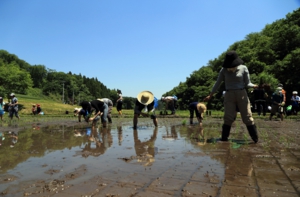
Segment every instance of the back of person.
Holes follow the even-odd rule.
[[[258,88],[259,89],[255,89],[253,92],[255,101],[260,100],[265,100],[265,93],[264,89]]]

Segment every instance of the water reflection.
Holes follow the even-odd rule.
[[[171,127],[171,133],[168,129],[168,127],[166,127],[166,134],[162,136],[164,138],[162,139],[169,140],[176,140],[178,137],[176,130],[176,126],[174,125],[172,126]]]
[[[153,133],[148,141],[141,141],[138,136],[138,131],[136,130],[133,131],[134,142],[134,146],[137,157],[137,161],[140,162],[144,163],[145,166],[150,166],[155,160],[154,158],[158,151],[156,147],[155,146],[155,142],[157,138],[157,133],[158,129],[156,126],[154,130],[153,129]]]
[[[34,157],[39,158],[49,158],[49,153],[58,154],[54,157],[60,157],[61,153],[65,151],[66,158],[68,155],[72,156],[76,162],[85,162],[80,160],[81,157],[91,159],[106,154],[106,158],[113,158],[117,153],[119,158],[126,158],[123,160],[135,160],[145,165],[152,165],[158,152],[158,148],[154,144],[159,144],[162,151],[165,152],[179,150],[186,147],[186,142],[193,145],[202,145],[201,150],[209,149],[212,147],[205,147],[213,140],[209,140],[217,136],[216,129],[209,127],[201,127],[197,126],[190,128],[186,126],[178,125],[161,127],[160,132],[157,128],[147,127],[143,127],[137,130],[132,130],[132,127],[119,125],[115,127],[99,128],[93,128],[80,124],[69,127],[65,125],[53,125],[42,127],[38,124],[32,124],[31,128],[15,133],[8,133],[2,134],[6,139],[1,141],[0,156],[0,173],[5,173],[8,169],[13,169],[19,164],[27,161]],[[175,140],[171,143],[164,143],[165,140]],[[151,135],[147,136],[150,128]],[[186,139],[183,144],[181,139]],[[111,148],[114,142],[115,144],[114,148]],[[130,150],[135,151],[130,153]]]
[[[104,154],[107,149],[112,146],[113,140],[111,133],[111,128],[102,128],[104,127],[98,128],[93,127],[91,128],[87,128],[86,134],[88,141],[84,146],[82,150],[82,155],[83,157],[94,156],[96,157],[101,155]]]
[[[120,147],[122,144],[123,138],[123,134],[122,131],[123,133],[122,126],[117,126],[118,136],[118,143]]]

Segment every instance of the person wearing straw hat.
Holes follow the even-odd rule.
[[[157,126],[157,119],[155,115],[155,106],[157,106],[157,100],[152,93],[153,92],[147,91],[141,91],[137,96],[137,97],[134,110],[133,127],[135,129],[137,129],[138,117],[141,115],[148,118],[150,111],[154,113],[150,116],[156,128]],[[145,110],[146,111],[142,112],[144,108]]]
[[[204,114],[205,113],[207,109],[205,104],[203,103],[197,102],[193,102],[191,103],[190,103],[188,108],[190,113],[190,122],[191,126],[193,124],[193,120],[194,114],[195,113],[197,119],[200,125],[201,126],[202,126],[202,122]]]
[[[238,57],[237,53],[234,51],[230,51],[226,53],[224,62],[218,76],[218,78],[212,89],[211,93],[203,100],[206,101],[210,100],[221,84],[224,80],[226,91],[224,98],[224,122],[222,128],[222,134],[221,141],[227,141],[230,134],[230,130],[233,122],[234,122],[236,114],[236,108],[238,105],[243,122],[246,126],[250,136],[255,143],[259,142],[258,141],[257,129],[252,116],[251,107],[247,92],[245,88],[255,88],[258,86],[251,83],[250,79],[250,75],[247,67],[242,63],[244,63],[242,59]]]

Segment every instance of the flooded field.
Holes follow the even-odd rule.
[[[36,122],[25,126],[16,125],[10,126],[1,126],[2,138],[0,149],[0,196],[101,196],[223,196],[270,196],[291,197],[300,195],[300,157],[299,142],[300,122],[296,120],[274,121],[256,120],[257,127],[259,132],[259,144],[253,144],[243,123],[238,119],[234,124],[231,131],[230,142],[219,142],[222,120],[207,117],[204,122],[202,130],[197,124],[185,126],[186,118],[165,118],[159,119],[159,127],[155,128],[150,119],[140,118],[137,130],[132,129],[132,119],[113,119],[114,123],[107,128],[100,127],[93,129],[86,123],[78,123],[74,120],[62,121],[47,123]]]

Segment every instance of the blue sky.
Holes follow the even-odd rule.
[[[248,33],[260,32],[266,25],[284,17],[289,13],[300,7],[300,0],[253,0],[249,1],[237,0],[100,0],[0,0],[0,48],[16,55],[32,65],[39,64],[58,71],[84,75],[90,78],[95,77],[110,89],[121,89],[124,96],[136,97],[138,93],[144,90],[152,91],[158,99],[165,93],[185,80],[194,71],[207,64],[209,60],[216,58],[236,41],[243,40]]]

